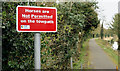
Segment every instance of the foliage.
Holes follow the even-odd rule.
[[[19,69],[31,69],[29,68],[33,67],[33,43],[34,43],[33,41],[34,37],[33,39],[33,33],[18,33],[16,30],[16,25],[15,27],[16,21],[16,6],[20,4],[21,3],[4,3],[3,6],[3,11],[2,13],[3,17],[2,21],[3,19],[3,26],[4,26],[6,27],[2,29],[3,31],[2,30],[3,36],[3,49],[2,47],[3,55],[4,55],[3,58],[3,69],[16,69],[14,70]]]

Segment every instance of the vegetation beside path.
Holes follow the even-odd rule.
[[[110,42],[103,40],[99,39],[95,39],[96,43],[102,48],[103,48],[103,49],[112,59],[115,64],[118,65],[118,51],[113,50],[111,47],[112,45],[108,43]]]
[[[89,44],[87,43],[89,43],[89,39],[87,40],[83,43],[83,48],[80,47],[80,43],[79,42],[78,46],[80,49],[80,53],[79,60],[74,62],[73,65],[73,69],[82,69],[80,68],[84,69],[88,69],[89,68],[89,64],[88,60],[89,56],[89,50],[88,52],[89,48]]]

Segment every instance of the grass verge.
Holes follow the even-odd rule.
[[[110,45],[107,41],[99,39],[97,39],[95,40],[98,45],[102,48],[103,48],[103,49],[112,59],[115,64],[118,65],[118,51],[113,50],[111,47],[113,45]]]
[[[82,44],[83,45],[83,48],[80,47],[80,45],[77,46],[80,48],[80,56],[79,56],[79,60],[74,63],[73,63],[73,69],[88,69],[88,58],[89,58],[88,56],[89,56],[88,48],[89,49],[89,44],[88,44],[89,43],[89,40],[86,41]],[[79,44],[80,44],[80,43]]]

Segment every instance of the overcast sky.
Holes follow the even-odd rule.
[[[98,11],[99,15],[99,19],[101,19],[105,21],[104,24],[104,28],[108,28],[107,24],[112,22],[113,18],[116,13],[118,13],[118,3],[120,0],[95,0],[98,2],[99,10]]]

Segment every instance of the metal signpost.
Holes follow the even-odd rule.
[[[35,38],[34,41],[34,59],[35,65],[35,69],[41,69],[41,65],[40,52],[41,44],[40,39],[41,41],[40,34],[41,33],[35,33],[34,38]]]
[[[37,69],[41,69],[41,59],[40,55],[41,41],[40,32],[56,32],[57,30],[57,9],[53,7],[44,7],[28,6],[17,6],[16,11],[16,30],[19,32],[35,32],[34,37],[34,58],[35,66],[35,70]],[[29,1],[28,4],[29,6]]]

